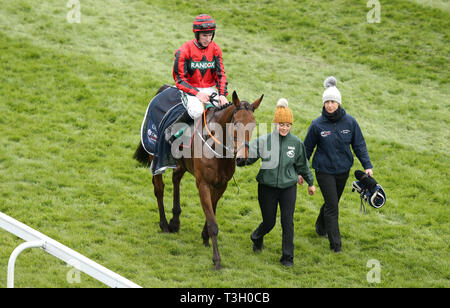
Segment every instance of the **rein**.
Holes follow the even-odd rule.
[[[235,149],[231,149],[225,145],[212,134],[208,127],[208,124],[206,120],[206,107],[203,103],[203,118],[205,125],[205,127],[209,135],[214,141],[217,144],[222,146],[227,152],[231,153],[235,156],[242,146],[249,147],[249,143],[245,141]],[[241,107],[235,107],[232,113],[231,120],[235,126],[234,117],[236,112],[240,110],[250,110],[251,112],[255,111],[247,106]],[[201,139],[216,156],[220,158],[224,158],[224,156],[218,153],[205,141],[203,137],[197,129],[198,134]],[[230,101],[228,104],[222,106],[217,110],[222,110],[232,105]],[[211,94],[211,103],[219,101],[216,99],[214,99],[216,93]],[[238,141],[236,137],[234,137],[234,141]]]

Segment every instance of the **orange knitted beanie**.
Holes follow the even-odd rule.
[[[293,115],[292,111],[288,107],[288,103],[287,99],[283,98],[280,98],[277,103],[276,109],[274,117],[273,123],[288,123],[293,124]]]

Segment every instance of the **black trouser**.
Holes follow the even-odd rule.
[[[338,221],[338,216],[339,212],[338,205],[341,196],[345,187],[349,174],[349,172],[334,175],[315,171],[317,181],[324,199],[324,203],[320,210],[320,212],[316,222],[316,229],[319,234],[327,234],[330,242],[330,248],[335,249],[341,249],[341,240]]]
[[[258,199],[261,210],[263,221],[253,233],[251,239],[256,240],[261,239],[264,235],[271,231],[275,225],[278,203],[280,206],[282,233],[282,254],[286,256],[293,257],[294,255],[294,245],[293,241],[294,233],[294,227],[293,218],[295,207],[297,191],[297,187],[296,184],[288,188],[283,189],[267,186],[262,184],[258,184]]]

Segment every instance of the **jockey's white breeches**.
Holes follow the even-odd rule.
[[[187,93],[180,90],[183,104],[191,118],[196,119],[203,115],[204,108],[203,103],[195,96]],[[217,91],[215,87],[211,87],[209,88],[198,88],[199,91],[207,94],[210,95],[213,93],[217,93]]]

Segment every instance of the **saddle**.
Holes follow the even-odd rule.
[[[150,102],[147,108],[141,127],[141,141],[144,148],[150,155],[155,155],[160,133],[164,131],[164,126],[168,126],[184,113],[185,109],[181,101],[181,95],[179,90],[175,87],[171,86],[155,96]]]
[[[181,91],[174,86],[170,86],[158,94],[151,100],[147,108],[141,127],[141,142],[145,150],[153,157],[151,169],[153,175],[163,173],[166,168],[176,168],[176,162],[171,153],[169,140],[173,140],[182,136],[184,131],[173,130],[169,129],[176,123],[185,123],[190,124],[193,122],[188,114],[182,101]],[[212,104],[208,104],[207,108],[214,107]],[[195,130],[191,129],[192,133]]]

